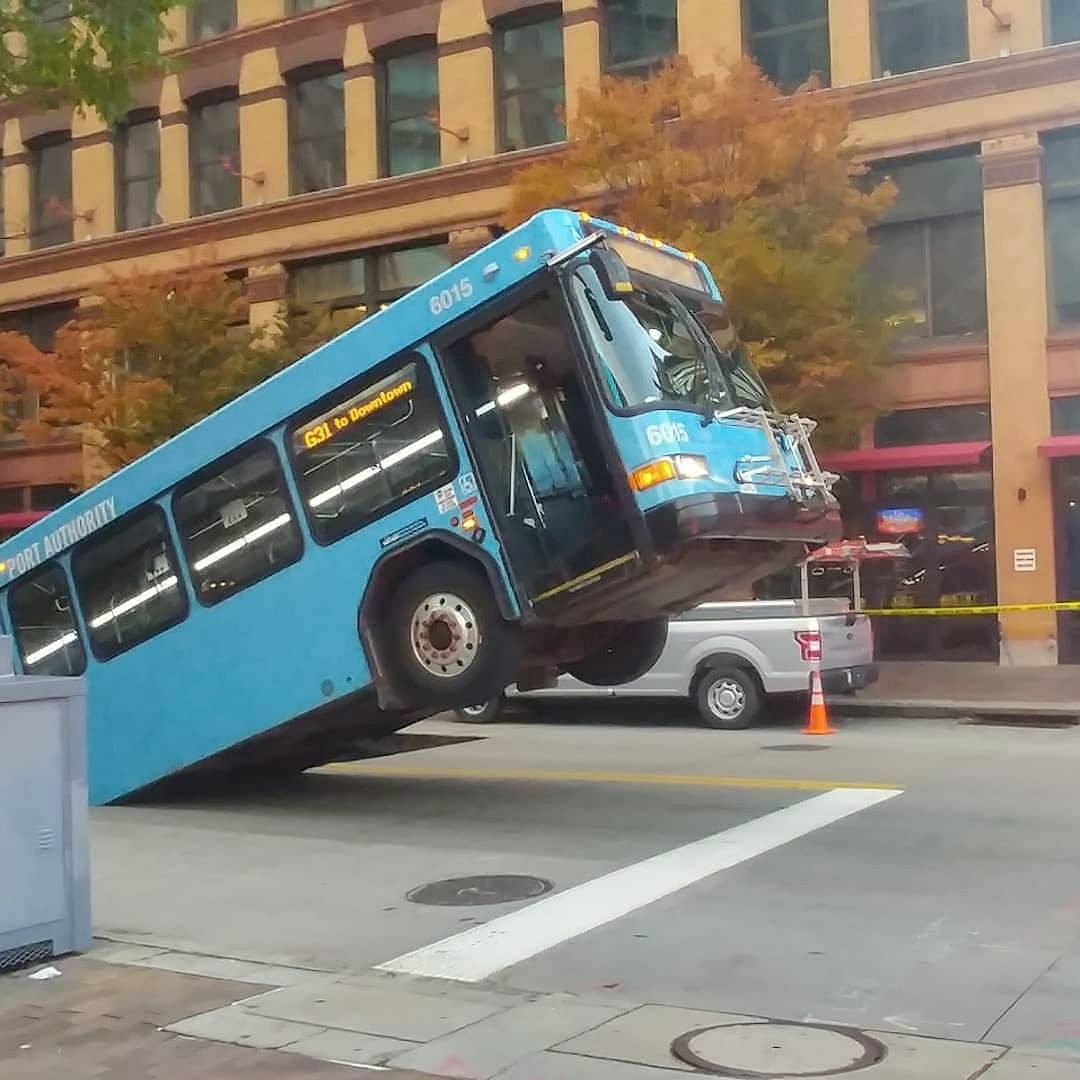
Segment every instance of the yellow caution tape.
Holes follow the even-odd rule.
[[[992,615],[1015,612],[1080,611],[1080,601],[997,605],[975,605],[971,606],[910,608],[862,609],[857,613],[874,616],[921,616]]]

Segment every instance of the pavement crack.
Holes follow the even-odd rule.
[[[1056,967],[1062,958],[1063,954],[1054,958],[1046,968],[1040,972],[1027,984],[1007,1007],[994,1020],[978,1040],[980,1042],[984,1042],[989,1038],[990,1034],[1034,987]]]

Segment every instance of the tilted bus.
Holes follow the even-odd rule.
[[[643,673],[663,648],[667,616],[743,591],[747,582],[797,561],[807,545],[838,537],[838,507],[809,444],[810,421],[779,415],[728,321],[715,283],[703,263],[668,246],[568,211],[547,210],[130,465],[0,546],[0,624],[15,637],[20,672],[88,677],[92,800],[106,803],[193,767],[301,769],[348,754],[358,739],[396,729],[445,707],[470,705],[510,686],[543,687],[563,670],[594,684],[619,684]]]

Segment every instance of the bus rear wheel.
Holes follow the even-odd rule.
[[[418,705],[439,705],[451,708],[471,706],[499,695],[514,680],[521,657],[520,634],[517,627],[502,620],[490,585],[483,572],[463,563],[444,561],[421,566],[401,581],[390,602],[388,629],[397,673],[408,696]]]
[[[581,682],[594,686],[613,686],[625,684],[643,676],[656,664],[667,642],[669,620],[664,617],[650,620],[628,623],[618,628],[604,647],[566,666],[567,673]]]

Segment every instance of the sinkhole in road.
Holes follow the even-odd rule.
[[[671,1053],[681,1061],[708,1074],[742,1080],[808,1080],[853,1073],[878,1064],[888,1052],[882,1043],[855,1029],[829,1025],[761,1020],[752,1020],[696,1029],[677,1037],[671,1045]]]
[[[406,894],[406,899],[412,903],[437,906],[472,906],[504,903],[532,899],[549,892],[553,887],[552,881],[528,875],[474,875],[442,880],[416,887]]]

